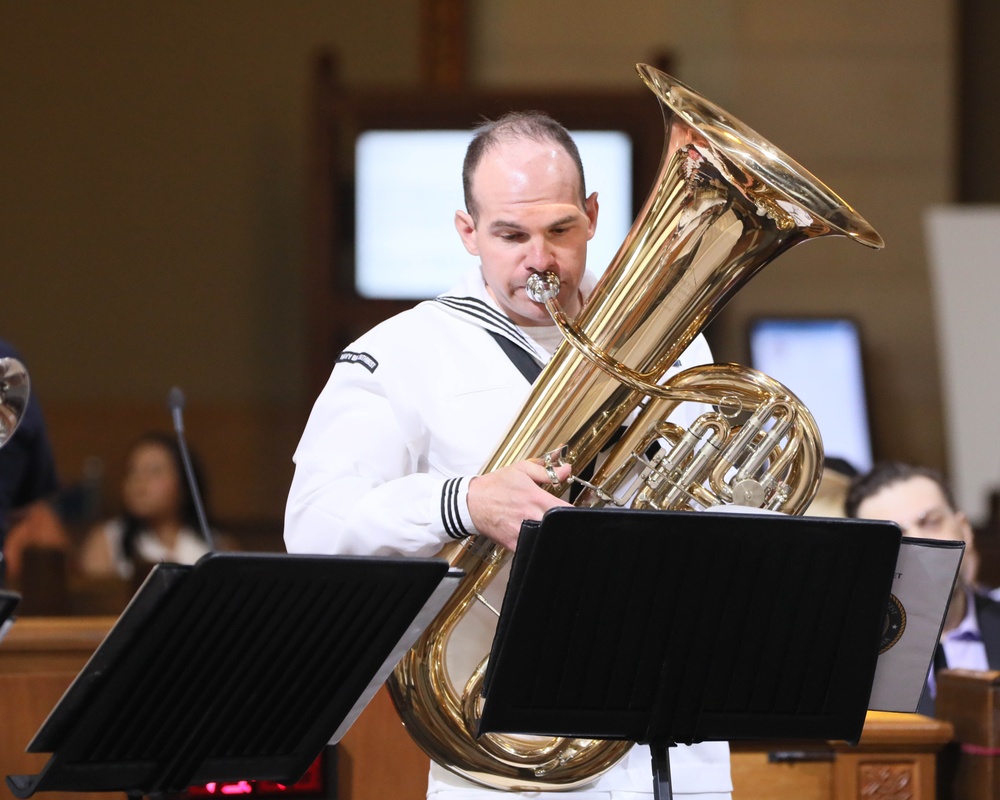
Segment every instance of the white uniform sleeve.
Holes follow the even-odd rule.
[[[284,541],[288,552],[353,555],[399,555],[432,556],[444,543],[476,533],[467,510],[466,495],[470,478],[446,478],[425,473],[420,441],[408,441],[378,380],[361,365],[344,363],[336,368],[313,409],[294,457],[296,466],[286,509]]]
[[[713,363],[713,357],[705,336],[699,333],[683,353],[681,357],[681,368],[684,369]]]

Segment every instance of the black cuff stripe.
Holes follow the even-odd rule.
[[[452,539],[464,539],[472,534],[464,528],[459,509],[459,486],[462,478],[454,478],[445,482],[442,492],[441,505],[441,512],[443,524],[446,532]]]

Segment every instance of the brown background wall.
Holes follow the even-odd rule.
[[[321,46],[334,46],[341,58],[343,79],[357,85],[413,81],[418,3],[383,0],[361,4],[316,2],[133,3],[107,0],[84,4],[5,2],[0,25],[0,125],[3,301],[2,334],[20,347],[48,417],[62,477],[73,481],[93,457],[103,463],[108,501],[113,501],[127,443],[147,428],[170,428],[165,402],[170,386],[179,385],[187,393],[187,438],[206,463],[213,506],[222,517],[279,517],[291,472],[291,454],[309,403],[303,386],[301,296],[307,95],[310,57]]]
[[[223,518],[281,518],[295,444],[312,399],[307,388],[302,275],[306,249],[307,94],[311,60],[321,48],[335,52],[345,88],[420,85],[420,0],[350,2],[229,0],[201,3],[100,0],[84,3],[0,0],[0,334],[20,346],[44,406],[64,480],[78,480],[87,464],[103,464],[106,503],[112,504],[126,444],[146,428],[170,428],[164,399],[173,384],[186,391],[188,439],[207,464],[213,505]],[[877,454],[945,466],[936,348],[921,225],[923,207],[953,199],[957,105],[954,70],[955,13],[946,0],[915,0],[905,12],[856,0],[807,8],[754,0],[606,3],[599,0],[469,0],[468,80],[480,87],[632,87],[634,62],[670,52],[677,76],[746,121],[817,174],[860,210],[884,236],[888,248],[877,254],[836,238],[808,244],[779,259],[748,287],[709,332],[721,359],[743,359],[746,322],[755,314],[846,314],[858,319],[864,332]]]

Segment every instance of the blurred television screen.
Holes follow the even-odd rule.
[[[856,323],[848,318],[760,318],[751,323],[749,339],[752,366],[784,384],[810,409],[819,425],[826,457],[842,459],[858,471],[867,471],[873,463],[868,410],[862,360],[861,336]]]

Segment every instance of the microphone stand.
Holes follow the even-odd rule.
[[[215,541],[208,524],[198,485],[194,473],[184,434],[184,427],[182,413],[185,401],[184,395],[181,389],[173,386],[168,395],[168,404],[172,413],[174,426],[190,492],[192,497],[202,535],[211,551],[215,551]]]

